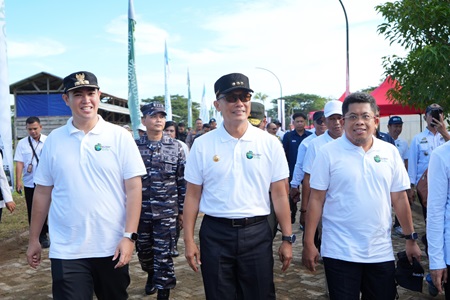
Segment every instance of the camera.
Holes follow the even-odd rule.
[[[439,121],[440,121],[440,114],[443,112],[441,111],[443,110],[439,109],[434,108],[436,109],[431,109],[430,114],[431,117]],[[434,127],[437,125],[431,124]]]

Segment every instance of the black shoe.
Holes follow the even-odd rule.
[[[147,281],[145,287],[145,291],[146,295],[150,295],[155,294],[157,290],[155,286],[152,283],[152,276],[149,275],[147,279]]]
[[[159,289],[158,292],[157,296],[157,300],[168,300],[170,295],[170,289]]]
[[[175,248],[171,254],[172,257],[178,257],[179,255],[179,253]]]
[[[50,247],[50,239],[49,241],[48,237],[43,237],[39,239],[40,243],[42,248],[45,249]]]

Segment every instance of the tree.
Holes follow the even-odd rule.
[[[390,44],[397,43],[409,51],[406,57],[400,57],[395,55],[383,57],[383,66],[385,70],[385,75],[390,75],[399,82],[398,86],[388,92],[388,97],[401,103],[423,108],[434,102],[438,103],[448,111],[450,106],[450,5],[448,0],[429,0],[425,1],[409,0],[390,2],[376,6],[376,10],[384,16],[386,22],[378,26],[378,33],[383,34]]]
[[[253,99],[261,100],[264,106],[266,106],[266,100],[268,97],[269,96],[260,92],[254,94]]]
[[[290,124],[292,114],[297,112],[301,112],[307,114],[312,111],[323,110],[325,103],[331,100],[324,97],[312,94],[305,94],[301,93],[296,95],[284,96],[283,98],[285,101],[285,110],[286,114],[285,119],[286,124]],[[278,99],[274,99],[270,101],[274,106],[274,108],[268,111],[268,115],[275,118],[277,117],[278,107]]]
[[[177,95],[171,95],[172,115],[173,121],[177,122],[182,122],[187,123],[188,117],[187,105],[188,99],[183,96]],[[192,115],[193,120],[197,119],[199,115],[200,107],[200,103],[192,102]],[[164,96],[156,96],[152,98],[142,99],[142,103],[148,103],[154,101],[158,101],[162,103],[166,102]]]

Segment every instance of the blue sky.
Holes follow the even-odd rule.
[[[283,95],[310,93],[337,99],[345,90],[345,64],[346,50],[345,19],[339,0],[266,0],[162,1],[134,0],[136,23],[136,63],[139,95],[140,99],[164,94],[164,41],[167,41],[170,64],[169,93],[187,96],[187,67],[190,71],[192,100],[200,103],[204,83],[206,87],[206,97],[211,102],[214,98],[213,84],[218,78],[226,73],[239,72],[247,75],[254,90],[268,95],[270,100],[280,96],[280,87],[274,75],[255,67],[267,68],[275,73],[281,82]],[[75,71],[86,70],[96,74],[102,91],[123,98],[127,98],[127,24],[128,0],[81,0],[73,1],[49,0],[30,1],[22,0],[5,0],[6,31],[8,55],[8,76],[10,84],[43,71],[62,77]],[[397,46],[391,46],[375,30],[382,21],[381,16],[376,14],[374,6],[386,1],[368,0],[342,0],[348,13],[350,32],[350,90],[354,91],[379,84],[384,79],[381,56],[395,54],[403,55],[403,50]]]

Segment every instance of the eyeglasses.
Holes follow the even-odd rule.
[[[347,116],[346,115],[345,119],[351,122],[355,122],[360,119],[366,122],[370,121],[370,120],[375,118],[375,116],[372,116],[368,114],[364,114],[359,116],[360,115],[352,114],[351,114]]]
[[[322,118],[320,118],[315,121],[318,125],[322,125],[324,122]]]
[[[242,102],[248,102],[251,100],[252,96],[252,94],[250,93],[242,94],[226,94],[218,98],[217,99],[217,100],[224,99],[228,102],[231,103],[235,103],[239,100],[238,99]]]

